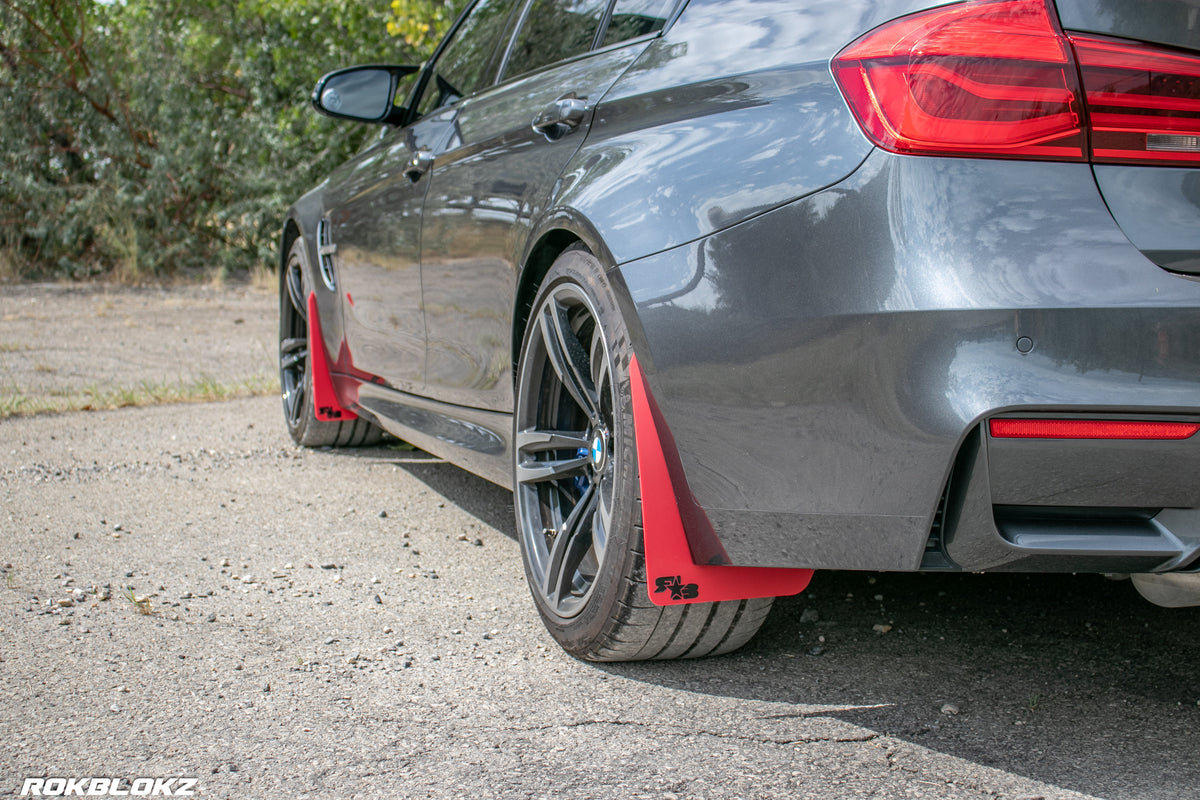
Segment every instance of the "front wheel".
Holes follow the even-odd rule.
[[[307,298],[310,290],[309,271],[305,267],[305,253],[302,240],[296,239],[290,248],[284,270],[280,277],[280,294],[279,357],[282,404],[289,435],[299,445],[310,447],[374,444],[382,438],[382,431],[363,419],[345,421],[326,421],[317,419],[313,400],[311,362],[309,351]]]
[[[515,510],[525,571],[537,608],[550,633],[568,653],[590,660],[613,661],[697,657],[731,652],[746,643],[763,623],[774,600],[770,598],[660,607],[652,604],[647,593],[640,497],[629,376],[632,345],[602,264],[583,248],[566,250],[553,264],[536,298],[523,342],[518,368],[514,433]]]

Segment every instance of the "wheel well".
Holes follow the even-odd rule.
[[[531,251],[522,271],[517,289],[514,306],[511,355],[514,380],[517,373],[516,368],[526,328],[532,309],[533,302],[545,276],[559,255],[573,245],[582,241],[577,235],[568,230],[558,229],[546,233],[537,243]]]

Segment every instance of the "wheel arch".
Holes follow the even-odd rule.
[[[528,239],[530,243],[520,263],[521,267],[514,299],[510,345],[510,356],[513,367],[512,374],[515,382],[521,348],[535,298],[546,275],[557,258],[572,245],[582,244],[608,268],[614,266],[612,254],[597,230],[584,218],[571,210],[560,210],[548,215]]]
[[[299,223],[294,216],[289,216],[284,225],[280,240],[280,247],[278,255],[279,261],[277,267],[277,273],[279,277],[279,290],[283,290],[287,269],[289,255],[295,241],[299,239],[303,241],[303,233]],[[304,243],[306,266],[308,261],[307,242]]]
[[[286,266],[287,258],[294,241],[302,235],[300,226],[294,217],[289,217],[286,221],[281,236],[281,246],[279,252],[279,265],[281,269]]]

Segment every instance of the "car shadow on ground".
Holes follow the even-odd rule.
[[[822,571],[802,595],[779,599],[758,637],[737,653],[714,659],[593,665],[598,671],[681,691],[797,706],[798,717],[817,713],[938,752],[1087,794],[1126,798],[1192,798],[1200,777],[1195,735],[1200,719],[1200,609],[1161,609],[1141,599],[1128,581],[1114,582],[1095,575],[903,574]],[[511,492],[423,453],[372,448],[358,451],[359,456],[390,461],[482,522],[516,540]]]
[[[495,529],[516,542],[517,538],[512,493],[507,490],[428,453],[393,439],[388,439],[380,446],[339,449],[332,451],[340,457],[356,458],[390,464],[401,469],[481,522]]]
[[[890,574],[818,572],[806,594],[780,599],[759,636],[737,655],[687,664],[628,664],[603,667],[628,678],[718,695],[795,704],[842,707],[822,714],[937,751],[1073,790],[1107,797],[1192,798],[1200,779],[1195,733],[1200,722],[1200,642],[1197,637],[1200,609],[1161,609],[1141,600],[1128,582],[1114,583],[1096,575],[1034,575]]]

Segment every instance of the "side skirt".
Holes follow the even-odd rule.
[[[391,434],[505,488],[512,489],[511,415],[447,404],[405,393],[369,382],[363,382],[358,385],[358,407]]]

